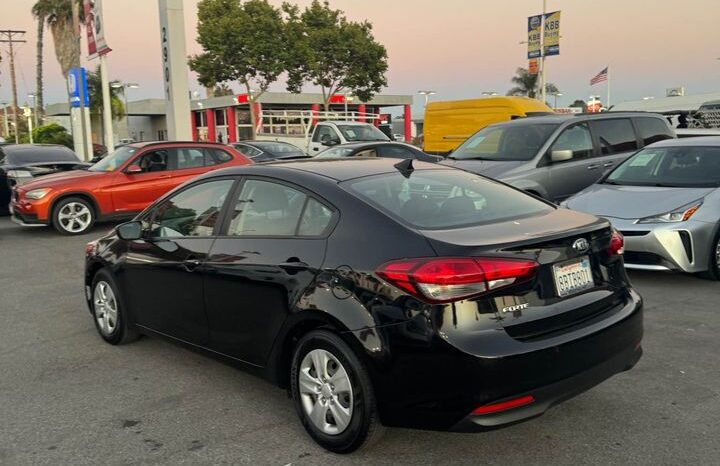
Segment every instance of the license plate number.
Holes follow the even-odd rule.
[[[558,295],[561,297],[567,296],[592,287],[594,285],[589,258],[585,257],[577,260],[553,266],[553,271],[554,279]]]

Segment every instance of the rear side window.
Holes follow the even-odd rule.
[[[451,229],[487,223],[499,222],[538,214],[553,210],[549,205],[530,196],[494,181],[467,172],[456,170],[416,170],[407,178],[398,172],[389,173],[350,181],[343,183],[358,197],[368,202],[378,209],[419,229]]]
[[[640,118],[636,118],[635,121],[640,139],[641,139],[644,146],[663,140],[673,138],[673,133],[666,121],[659,118],[653,118],[644,117]]]
[[[177,162],[177,167],[171,167],[170,169],[176,168],[177,169],[182,169],[197,168],[205,166],[205,154],[204,150],[197,148],[180,148],[176,150],[177,154],[175,159]]]
[[[217,149],[206,149],[206,153],[208,154],[208,158],[206,160],[206,165],[212,165],[224,163],[232,160],[232,156],[228,153],[223,150]]]
[[[632,125],[630,119],[609,119],[605,120],[591,121],[591,127],[599,142],[602,155],[614,154],[633,151],[637,149],[637,145],[636,136]]]

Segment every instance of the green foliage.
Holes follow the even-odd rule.
[[[510,81],[516,85],[507,92],[507,96],[526,96],[532,98],[538,98],[540,84],[538,80],[538,75],[529,73],[527,69],[521,67],[516,69],[516,74]],[[559,92],[557,86],[552,83],[545,83],[546,94],[551,95]]]
[[[386,49],[374,39],[370,22],[352,22],[347,20],[342,11],[331,9],[327,1],[322,3],[315,1],[301,13],[297,6],[285,2],[282,7],[287,17],[286,32],[288,39],[289,50],[287,67],[288,75],[287,87],[290,92],[299,92],[305,82],[321,87],[326,109],[332,95],[341,92],[352,93],[362,101],[368,101],[387,84],[385,74],[388,68]]]
[[[32,134],[34,143],[43,144],[56,144],[63,145],[73,150],[73,139],[66,128],[56,123],[52,123],[47,125],[41,126],[33,129]],[[20,143],[29,143],[29,136],[26,134],[20,138]]]
[[[88,91],[90,102],[90,110],[91,114],[102,115],[103,106],[102,83],[99,65],[94,71],[88,73],[87,78]],[[111,104],[112,118],[118,120],[125,115],[125,110],[123,102],[119,95],[123,92],[122,88],[109,87]]]

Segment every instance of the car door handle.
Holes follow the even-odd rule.
[[[614,165],[614,163],[612,162],[605,162],[603,165],[603,167],[610,167]]]
[[[183,263],[184,268],[189,272],[193,272],[196,268],[200,266],[202,262],[198,259],[193,257],[186,259]]]
[[[278,264],[279,267],[288,270],[303,270],[308,268],[309,266],[307,263],[303,262],[298,259],[290,258],[285,262]]]
[[[590,164],[592,165],[588,165],[587,168],[589,170],[593,170],[598,168],[601,166],[598,164]]]
[[[317,151],[320,149],[316,147],[315,148],[314,146],[313,151]]]

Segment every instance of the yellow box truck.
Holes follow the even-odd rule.
[[[474,133],[488,125],[499,122],[526,117],[553,114],[553,110],[541,101],[532,98],[512,96],[493,96],[475,99],[434,102],[428,103],[425,110],[423,133],[423,150],[428,153],[445,155],[453,150]]]

